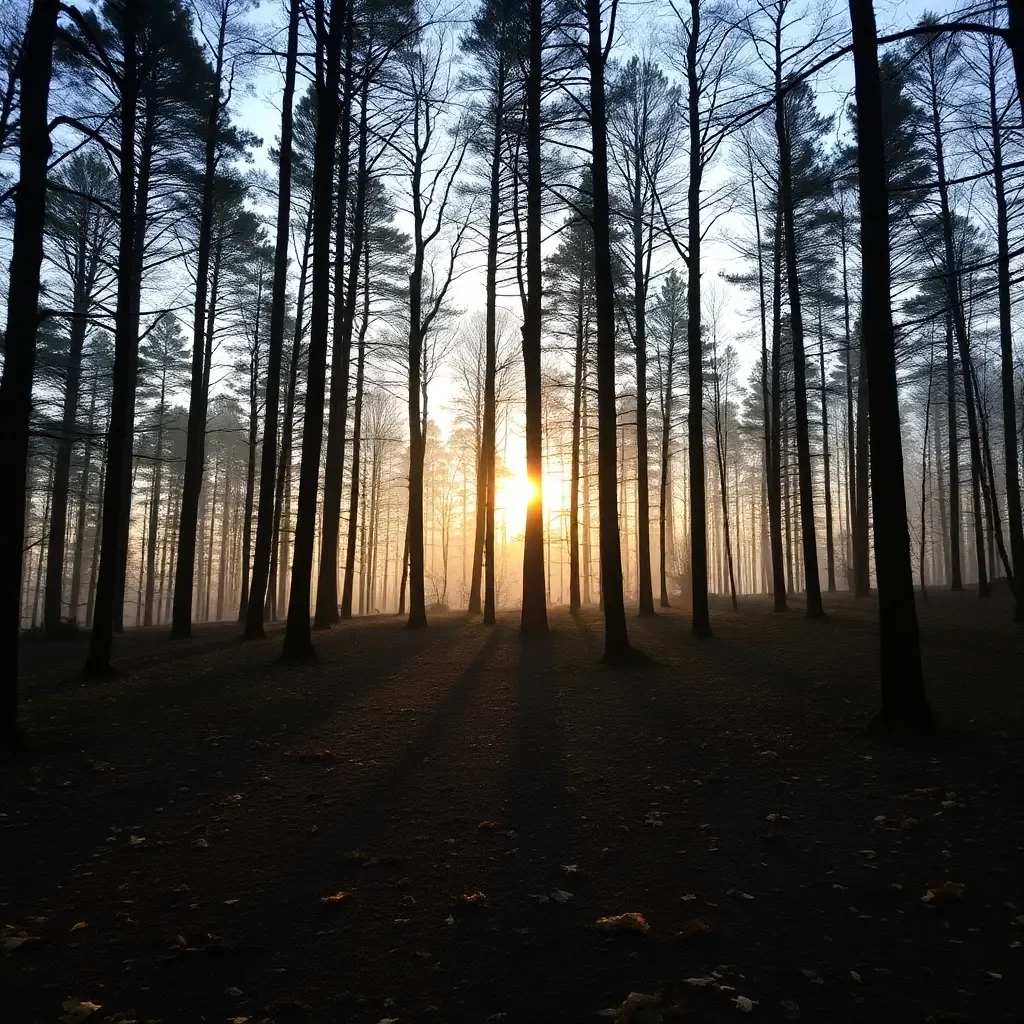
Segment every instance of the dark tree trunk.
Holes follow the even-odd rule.
[[[275,486],[281,370],[284,341],[285,306],[287,292],[289,227],[291,207],[291,185],[293,154],[293,108],[296,73],[300,0],[290,0],[280,143],[277,217],[267,370],[264,427],[260,471],[259,505],[251,585],[245,617],[245,638],[256,638],[263,635],[264,610],[271,573],[272,545],[278,505],[275,501]]]
[[[860,367],[858,379],[855,470],[856,480],[853,541],[855,597],[868,597],[870,593],[870,552],[869,548],[871,499],[869,492],[869,413],[870,391],[866,362],[863,317],[859,350]]]
[[[499,56],[496,83],[492,148],[490,165],[488,230],[486,275],[484,405],[477,487],[477,522],[469,610],[472,615],[480,612],[480,578],[485,552],[487,565],[484,583],[484,624],[494,624],[494,534],[493,529],[495,466],[495,409],[497,268],[500,225],[502,146],[504,128],[506,71],[503,56]]]
[[[798,271],[790,143],[785,114],[785,95],[782,91],[781,71],[777,65],[775,123],[780,155],[780,201],[783,213],[783,238],[790,307],[790,322],[794,372],[794,404],[796,419],[798,468],[802,544],[807,610],[809,619],[823,616],[818,565],[808,421],[804,332]]]
[[[605,660],[613,662],[628,659],[630,652],[624,606],[621,556],[616,487],[617,451],[617,419],[615,385],[615,328],[614,287],[612,275],[607,166],[607,131],[605,89],[605,55],[602,40],[600,0],[587,0],[589,85],[592,146],[593,217],[597,335],[600,545],[601,589],[605,623]]]
[[[120,141],[121,151],[119,193],[120,233],[118,249],[113,378],[102,506],[102,540],[89,649],[84,669],[87,674],[102,674],[109,671],[113,639],[115,606],[118,584],[123,514],[122,492],[125,474],[130,474],[130,449],[137,368],[138,331],[134,329],[133,309],[137,292],[136,236],[139,226],[136,219],[145,213],[136,210],[135,177],[135,148],[139,75],[136,56],[139,5],[133,0],[124,5],[122,32],[124,54],[128,55],[121,76],[120,115]]]
[[[43,619],[45,635],[53,640],[60,632],[65,564],[65,549],[72,454],[75,439],[82,368],[82,357],[87,325],[86,316],[91,306],[96,276],[98,253],[89,250],[89,208],[83,203],[83,212],[78,225],[75,256],[73,313],[71,322],[60,439],[57,448],[46,566]],[[69,617],[74,618],[73,608]]]
[[[974,396],[969,343],[959,285],[951,210],[949,205],[944,160],[944,152],[934,68],[930,66],[931,113],[936,159],[936,168],[944,248],[944,266],[947,300],[952,319],[953,334],[957,344],[968,424],[972,486],[972,497],[978,577],[978,595],[983,598],[989,596],[989,586],[985,563],[981,490],[983,486],[984,474]]]
[[[348,410],[352,329],[361,245],[354,244],[348,261],[349,279],[344,289],[350,158],[352,96],[353,21],[346,6],[337,12],[332,9],[332,26],[336,14],[345,20],[345,48],[343,97],[339,113],[337,221],[335,248],[333,330],[329,404],[320,546],[320,560],[314,620],[314,629],[326,629],[339,620],[338,588],[340,519]],[[357,188],[365,189],[365,171],[357,182]],[[361,226],[356,224],[357,242]]]
[[[947,307],[946,320],[946,364],[948,456],[949,472],[950,534],[950,588],[955,591],[963,591],[961,556],[961,510],[959,448],[956,385],[956,369],[953,338],[952,319]]]
[[[1012,325],[1010,258],[1008,236],[1008,212],[1005,191],[1002,149],[1002,133],[997,104],[997,79],[994,54],[994,43],[989,42],[989,109],[992,131],[993,184],[995,193],[997,220],[997,265],[999,309],[1000,356],[1004,469],[1007,500],[1007,516],[1015,600],[1014,622],[1024,622],[1024,522],[1022,518],[1020,480],[1017,444],[1017,421],[1014,389],[1015,377]],[[1020,10],[1014,13],[1015,4],[1011,3],[1011,26],[1016,27],[1013,19],[1020,16]]]
[[[673,412],[675,360],[675,335],[676,325],[674,321],[671,328],[672,334],[669,343],[666,368],[665,391],[663,401],[661,431],[661,458],[659,488],[659,563],[660,605],[663,609],[670,607],[667,579],[668,521],[668,506],[671,499],[669,488],[670,463],[671,425]]]
[[[341,0],[336,0],[332,6],[329,30],[325,27],[322,0],[318,0],[316,39],[318,69],[316,90],[318,115],[314,157],[314,197],[312,275],[312,299],[303,439],[290,594],[282,657],[289,660],[306,660],[314,656],[311,633],[310,610],[318,483],[323,439],[324,402],[331,277],[330,249],[332,221],[336,131],[339,115],[340,58],[346,6]]]
[[[822,314],[822,297],[819,295],[818,312],[819,366],[822,433],[826,535],[827,587],[829,592],[836,592],[835,555],[834,549],[830,439],[829,434],[828,399],[824,347],[824,330]]]
[[[700,97],[702,86],[698,71],[701,14],[700,0],[690,0],[691,22],[686,64],[689,140],[689,178],[687,194],[688,237],[687,242],[688,298],[688,316],[687,335],[689,400],[688,423],[692,613],[692,631],[698,635],[711,635],[708,595],[706,479],[703,425],[703,340],[701,326],[701,200],[703,143],[700,116]]]
[[[632,213],[633,247],[633,285],[636,394],[637,496],[638,613],[642,616],[654,614],[650,545],[650,496],[649,487],[647,397],[647,343],[646,320],[647,276],[645,264],[643,235],[644,225],[643,211],[640,207],[641,169],[638,161],[634,186],[635,201]]]
[[[170,637],[175,640],[191,637],[192,606],[199,502],[204,471],[209,369],[205,355],[211,347],[204,331],[206,317],[213,228],[214,194],[218,159],[217,146],[222,108],[221,86],[223,77],[228,8],[225,3],[222,9],[216,53],[216,64],[205,131],[204,171],[197,254],[196,291],[193,315],[193,347],[190,396],[179,530],[179,539]]]
[[[850,0],[859,128],[858,154],[861,204],[863,297],[862,332],[869,386],[871,444],[870,448],[876,573],[879,607],[882,690],[882,708],[875,725],[886,732],[931,733],[935,728],[923,683],[908,528],[899,415],[894,334],[890,304],[889,218],[880,79],[873,5],[859,0]]]
[[[143,626],[153,626],[153,615],[156,573],[156,554],[162,481],[163,457],[163,440],[166,397],[166,371],[162,373],[160,396],[158,406],[157,434],[155,445],[151,502],[149,517],[146,562],[147,567],[143,619]]]
[[[530,0],[529,61],[525,82],[526,104],[527,204],[526,275],[527,285],[522,340],[526,402],[526,468],[532,491],[527,507],[524,542],[521,632],[528,637],[547,633],[546,599],[544,574],[543,497],[542,473],[543,455],[541,355],[542,312],[542,273],[541,256],[542,234],[541,122],[542,60],[542,0]]]
[[[71,621],[77,625],[80,621],[78,611],[80,602],[88,503],[97,392],[98,382],[92,388],[87,426],[88,435],[79,475],[78,498],[75,532],[75,544],[72,561],[72,571],[69,600],[69,616]]]
[[[578,611],[581,606],[580,581],[579,520],[581,415],[584,379],[584,297],[582,273],[578,282],[573,394],[569,517],[569,570],[570,612]]]
[[[854,415],[853,360],[850,302],[847,260],[847,219],[844,211],[840,219],[840,237],[841,245],[844,322],[845,382],[847,452],[848,467],[846,480],[848,513],[847,520],[848,537],[847,552],[847,589],[854,590],[854,544],[853,535],[853,523],[856,518],[857,461],[855,421]]]
[[[45,224],[47,166],[51,149],[47,119],[53,53],[59,5],[55,0],[35,0],[27,23],[22,52],[19,185],[15,198],[14,234],[10,268],[5,356],[0,394],[3,480],[10,489],[0,507],[0,545],[3,585],[0,589],[0,657],[4,666],[0,688],[0,743],[13,748],[18,740],[18,701],[17,686],[29,433],[38,323],[38,304]]]
[[[345,574],[341,605],[341,617],[347,619],[352,616],[357,530],[359,522],[359,513],[362,428],[362,418],[366,346],[366,335],[369,323],[369,304],[370,292],[368,247],[364,247],[363,312],[358,339],[352,446],[352,458]],[[360,558],[360,571],[364,579],[366,574],[365,560]],[[350,288],[357,283],[350,280]]]
[[[782,528],[781,391],[781,272],[782,253],[781,210],[777,208],[773,244],[772,341],[770,359],[768,354],[766,340],[764,280],[763,261],[761,253],[759,222],[757,227],[759,284],[762,315],[762,386],[764,401],[767,491],[772,572],[773,605],[775,613],[787,611],[787,597]],[[767,383],[770,362],[771,385],[769,390]],[[756,211],[756,190],[754,199]]]

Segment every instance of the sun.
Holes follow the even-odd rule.
[[[527,507],[537,499],[538,489],[536,483],[528,477],[525,472],[507,475],[498,483],[496,507],[502,509],[509,518],[525,519]]]

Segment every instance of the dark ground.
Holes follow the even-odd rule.
[[[201,628],[192,642],[171,644],[159,633],[133,633],[118,643],[120,678],[86,684],[76,677],[85,643],[25,644],[25,719],[36,753],[0,763],[0,926],[0,1019],[6,1024],[57,1021],[67,997],[102,1004],[89,1021],[476,1022],[591,1022],[633,992],[661,993],[666,1019],[734,1020],[746,997],[765,1021],[1021,1021],[1024,876],[1022,869],[1022,632],[1009,625],[1008,602],[938,594],[921,612],[929,688],[943,732],[937,742],[902,748],[861,735],[878,702],[874,607],[833,597],[827,622],[808,623],[798,611],[774,617],[762,601],[715,613],[715,640],[695,641],[677,613],[631,623],[633,638],[658,664],[640,671],[601,668],[601,619],[553,612],[551,642],[537,651],[522,647],[512,615],[493,630],[452,615],[415,634],[393,618],[357,621],[316,637],[321,660],[308,668],[274,665],[280,638],[243,645],[234,626]],[[595,920],[627,911],[646,915],[649,934],[599,932]]]

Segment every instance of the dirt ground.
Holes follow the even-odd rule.
[[[172,644],[159,632],[136,632],[118,641],[118,679],[81,681],[82,641],[24,645],[25,723],[35,751],[0,766],[0,1021],[291,1022],[526,1022],[719,1020],[896,1021],[1020,1021],[1024,930],[1022,637],[1001,597],[983,605],[971,594],[935,596],[921,611],[928,686],[943,733],[935,742],[901,748],[862,734],[878,702],[873,605],[826,595],[827,621],[807,622],[798,609],[778,617],[759,599],[714,609],[714,639],[696,640],[676,612],[630,622],[632,638],[655,662],[642,670],[602,668],[600,615],[552,611],[549,643],[524,647],[511,614],[492,628],[451,615],[414,634],[392,617],[355,621],[316,637],[319,661],[302,667],[275,665],[280,637],[246,645],[230,625],[200,628],[194,641]],[[650,931],[602,929],[599,918],[641,914]],[[659,997],[657,1010],[621,1009],[631,991]]]

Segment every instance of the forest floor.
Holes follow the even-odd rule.
[[[24,715],[32,753],[0,764],[0,1019],[11,1024],[84,1020],[109,1022],[444,1022],[541,1024],[609,1019],[631,992],[659,995],[664,1019],[730,1020],[746,1009],[765,1021],[1020,1021],[1024,935],[1022,633],[1009,624],[1009,601],[943,594],[920,606],[927,679],[942,733],[937,741],[901,747],[862,734],[878,702],[874,604],[826,594],[827,620],[809,623],[799,610],[775,616],[761,599],[714,609],[714,639],[694,639],[681,613],[630,621],[632,638],[655,662],[644,669],[603,668],[600,615],[552,611],[549,643],[523,646],[511,613],[493,629],[452,614],[415,633],[391,617],[354,621],[315,637],[320,660],[302,667],[276,665],[280,636],[243,644],[234,625],[200,627],[193,641],[170,644],[160,632],[133,632],[117,643],[118,678],[82,682],[83,641],[24,645]],[[650,932],[600,930],[599,917],[642,913]],[[616,1019],[648,1024],[661,1018],[625,1010]]]

